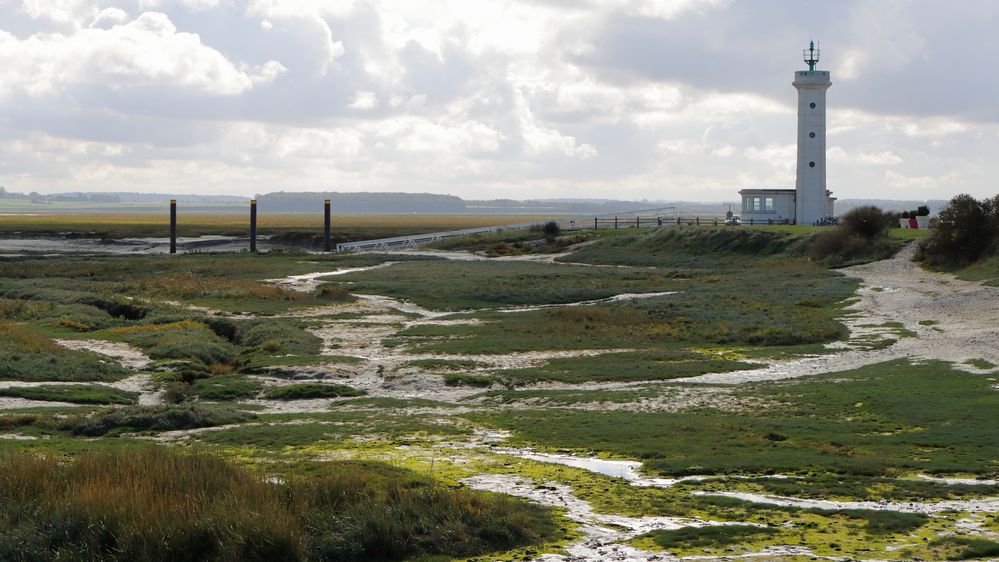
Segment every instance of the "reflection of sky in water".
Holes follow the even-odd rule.
[[[584,458],[541,453],[524,453],[518,456],[538,461],[555,463],[582,469],[612,477],[618,477],[630,480],[641,478],[636,469],[642,464],[634,461],[607,460],[592,458]]]

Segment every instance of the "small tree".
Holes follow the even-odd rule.
[[[874,206],[862,206],[852,210],[841,217],[840,224],[846,232],[861,236],[867,239],[873,239],[885,233],[895,222],[893,215],[885,212]]]
[[[996,250],[996,246],[999,241],[999,196],[981,202],[966,193],[954,197],[938,215],[935,231],[921,243],[917,258],[933,266],[942,267],[961,267],[977,260]]]

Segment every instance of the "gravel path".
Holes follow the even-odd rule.
[[[855,314],[844,322],[851,331],[851,343],[846,345],[843,352],[774,363],[764,369],[713,374],[673,380],[679,382],[726,384],[784,379],[852,369],[896,359],[953,361],[957,367],[976,373],[987,372],[963,363],[972,359],[983,359],[999,365],[999,289],[959,279],[952,275],[926,271],[912,261],[916,245],[910,244],[893,258],[841,270],[846,274],[860,279],[862,285],[857,294],[860,300],[846,310]],[[896,339],[895,343],[883,349],[865,349],[871,336]],[[887,323],[897,323],[916,337],[899,337],[897,328],[882,327]],[[924,326],[920,321],[933,323]]]

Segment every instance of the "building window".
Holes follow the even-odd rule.
[[[755,195],[752,199],[752,211],[762,211],[762,198]]]
[[[814,132],[810,132],[809,135],[810,138],[815,138],[815,136],[816,136]]]
[[[766,197],[764,200],[764,210],[767,211],[774,211],[775,209],[774,202],[774,198],[772,197]]]
[[[810,103],[809,107],[813,109],[817,106],[816,105],[813,101],[812,103]]]
[[[813,161],[809,162],[809,167],[815,168],[813,167],[815,167],[815,163],[816,162]]]

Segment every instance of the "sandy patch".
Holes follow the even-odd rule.
[[[103,340],[54,340],[61,346],[74,350],[84,350],[94,352],[114,359],[126,368],[137,370],[145,369],[150,362],[150,358],[139,349],[123,342],[115,342]]]

